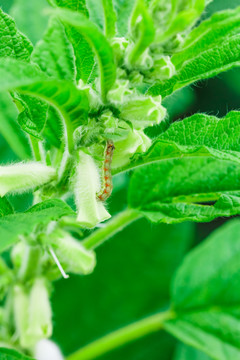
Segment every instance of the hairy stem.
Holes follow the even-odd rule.
[[[39,141],[34,137],[30,135],[29,136],[30,140],[33,153],[34,157],[36,161],[41,161],[41,155],[39,147]]]
[[[120,231],[131,223],[142,217],[142,215],[135,210],[131,209],[128,208],[122,212],[117,215],[105,224],[102,226],[105,226],[99,229],[94,232],[83,241],[83,245],[88,249],[93,249],[97,247]]]
[[[126,326],[107,335],[87,345],[81,349],[69,356],[66,360],[88,360],[95,359],[100,356],[112,350],[117,348],[130,342],[138,339],[144,336],[158,331],[163,328],[164,321],[165,321],[174,317],[174,313],[169,310],[169,311],[158,313],[154,315],[150,316]]]

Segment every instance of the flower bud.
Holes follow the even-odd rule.
[[[112,88],[108,93],[108,97],[111,102],[116,104],[120,104],[122,103],[125,96],[133,93],[133,91],[129,89],[129,81],[127,80],[117,80]]]
[[[31,341],[27,333],[27,328],[29,323],[28,320],[29,298],[22,285],[16,285],[14,286],[13,297],[14,299],[13,304],[14,312],[14,316],[16,331],[16,335],[18,336],[20,344],[23,348],[27,348],[31,345]]]
[[[123,60],[125,57],[125,52],[127,47],[129,43],[127,39],[124,37],[116,37],[111,40],[111,43],[113,50],[116,62],[120,65],[122,64]]]
[[[105,208],[103,203],[97,199],[97,193],[100,191],[101,187],[100,177],[97,166],[94,161],[92,157],[84,152],[83,150],[79,150],[78,155],[77,153],[78,158],[77,165],[74,188],[75,197],[75,201],[78,209],[77,220],[81,226],[92,228],[96,226],[99,223],[110,218],[111,217]]]
[[[88,274],[92,272],[96,264],[96,260],[94,252],[85,248],[82,244],[68,233],[57,228],[54,232],[49,235],[47,241],[52,247],[56,255],[64,269],[67,272],[79,274]]]
[[[80,90],[84,90],[88,99],[90,108],[94,110],[97,110],[102,104],[101,98],[100,97],[96,91],[94,90],[90,84],[86,84],[81,80],[79,80],[78,87]]]
[[[168,79],[174,75],[176,71],[175,68],[175,67],[171,61],[169,56],[158,56],[154,58],[154,63],[153,67],[146,75],[152,78],[154,78],[160,80],[164,80]]]
[[[135,129],[142,129],[146,127],[155,125],[160,123],[164,118],[166,114],[166,110],[161,104],[161,96],[156,97],[154,98],[150,96],[146,97],[147,96],[139,96],[134,99],[130,99],[124,104],[122,106],[120,117],[125,120],[131,121]]]
[[[54,179],[56,172],[54,168],[47,166],[37,162],[31,162],[27,163],[20,163],[12,165],[0,166],[0,196],[4,196],[7,192],[23,192],[28,189],[36,187],[44,184]]]
[[[50,337],[52,334],[52,315],[51,308],[47,286],[45,278],[35,278],[34,282],[30,292],[29,303],[29,319],[28,323],[27,334],[32,341],[33,345],[39,340]]]
[[[20,268],[21,264],[22,264],[25,252],[26,246],[27,246],[25,242],[24,241],[20,241],[12,248],[11,255],[11,260],[15,268]]]
[[[115,150],[113,158],[112,167],[113,168],[120,168],[130,162],[130,158],[132,157],[134,153],[139,152],[143,152],[147,150],[149,148],[151,144],[151,140],[145,135],[143,131],[135,130],[131,130],[133,131],[130,131],[127,138],[119,141],[115,142]]]
[[[36,358],[36,360],[64,360],[63,355],[62,355],[60,350],[57,345],[53,342],[51,340],[43,339],[44,340],[40,340],[36,345],[35,349],[34,358]]]

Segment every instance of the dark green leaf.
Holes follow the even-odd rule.
[[[240,165],[232,162],[216,160],[211,158],[196,158],[190,159],[184,159],[170,160],[152,164],[138,169],[134,173],[131,180],[129,192],[129,200],[130,206],[139,210],[153,222],[157,222],[176,223],[189,220],[201,222],[210,221],[219,216],[228,216],[235,215],[240,213]],[[213,202],[213,204],[207,204],[205,203]]]
[[[33,207],[24,213],[17,213],[4,216],[5,217],[0,218],[0,230],[1,234],[0,247],[0,251],[4,250],[15,243],[18,239],[19,235],[27,235],[34,231],[35,227],[39,225],[46,225],[53,220],[57,220],[63,216],[72,215],[74,214],[73,210],[65,203],[60,200],[49,200],[38,204]]]
[[[1,197],[0,200],[0,217],[2,217],[6,215],[12,214],[14,212],[13,209],[12,205],[10,203],[7,199],[6,197]]]
[[[0,347],[0,359],[3,360],[33,360],[33,359],[14,350],[3,348]]]
[[[239,323],[240,317],[240,295],[238,290],[240,285],[240,220],[234,219],[216,231],[202,244],[195,249],[187,256],[178,270],[172,285],[172,300],[173,306],[177,314],[175,319],[166,322],[165,328],[175,336],[188,344],[197,348],[203,351],[215,360],[238,359],[240,356],[239,333],[240,327]]]
[[[76,28],[84,37],[91,46],[95,52],[98,62],[100,74],[101,84],[101,90],[104,100],[108,91],[112,86],[115,80],[116,74],[116,69],[115,67],[112,49],[106,39],[95,24],[94,24],[81,14],[76,12],[73,12],[69,10],[61,10],[59,9],[54,12],[63,22],[72,26]]]

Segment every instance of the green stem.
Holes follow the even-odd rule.
[[[106,223],[104,227],[99,229],[94,232],[83,241],[83,245],[88,249],[93,249],[100,245],[111,237],[113,236],[124,228],[131,223],[142,217],[142,215],[135,210],[129,208],[124,211],[120,213]]]
[[[34,137],[30,135],[29,136],[32,148],[33,153],[36,161],[41,161],[41,155],[39,147],[39,143],[37,139]]]
[[[87,345],[73,354],[69,356],[66,360],[88,360],[95,359],[100,356],[112,350],[117,348],[130,342],[138,339],[144,336],[158,331],[163,328],[164,322],[174,317],[174,313],[169,310],[169,311],[158,313],[126,326],[103,337]]]

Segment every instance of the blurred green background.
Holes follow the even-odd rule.
[[[220,219],[208,224],[200,224],[186,223],[178,225],[152,225],[145,220],[141,220],[133,224],[106,243],[97,250],[97,267],[93,274],[85,277],[72,276],[67,280],[61,280],[55,283],[55,288],[52,298],[54,317],[54,333],[53,338],[60,346],[64,354],[68,354],[98,337],[127,324],[164,308],[168,303],[171,277],[187,251],[205,238],[208,234],[225,220]],[[240,70],[235,70],[222,74],[216,78],[201,82],[195,87],[184,89],[165,101],[171,121],[188,116],[197,112],[203,112],[221,117],[232,109],[239,110],[240,80]],[[205,360],[209,359],[204,354],[177,343],[171,336],[163,332],[147,337],[102,357],[101,360],[147,360]],[[0,0],[0,6],[7,12],[13,15],[20,30],[29,36],[34,44],[41,37],[46,27],[47,19],[42,13],[42,9],[48,6],[46,0]],[[114,193],[109,204],[110,211],[114,214],[126,207],[128,175],[122,175],[115,179]],[[239,5],[239,0],[215,0],[208,7],[203,16],[205,18],[217,11],[228,8],[233,8]],[[4,139],[0,135],[0,159],[1,163],[14,160],[15,156]],[[31,198],[26,194],[18,197],[14,200],[16,209],[20,210],[29,205]],[[149,134],[153,136],[162,131],[161,127],[148,130]]]

